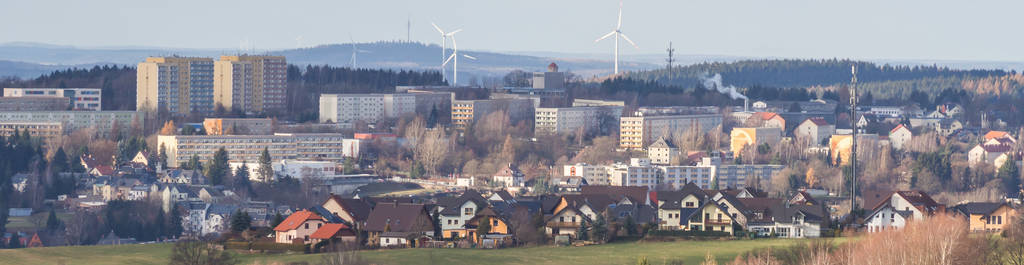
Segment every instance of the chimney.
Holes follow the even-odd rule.
[[[746,99],[745,97],[744,102],[744,107],[743,112],[749,112],[749,99]]]

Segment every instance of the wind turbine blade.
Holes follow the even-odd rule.
[[[451,32],[446,33],[445,35],[447,36],[451,36],[461,31],[462,31],[462,29],[459,29],[455,30]]]
[[[616,30],[621,29],[622,17],[622,4],[623,4],[621,0],[620,1],[620,3],[618,15],[618,20]]]
[[[446,34],[440,27],[435,24],[436,23],[431,22],[431,24],[439,33],[443,35]]]
[[[626,34],[620,33],[619,36],[620,36],[625,40],[635,47],[635,48],[639,49],[638,45],[636,44],[625,35]]]
[[[456,54],[452,54],[452,55],[448,57],[442,65],[443,66],[445,66],[456,57]]]
[[[477,58],[472,56],[466,55],[462,55],[466,58],[468,58],[473,60],[477,60]]]
[[[598,42],[611,36],[615,34],[616,32],[617,31],[613,31],[601,37],[594,41],[597,42]]]

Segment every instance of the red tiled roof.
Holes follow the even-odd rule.
[[[312,234],[311,233],[310,238],[319,239],[329,239],[339,234],[339,232],[344,231],[349,229],[349,227],[343,224],[337,223],[326,223]]]
[[[809,121],[818,126],[821,126],[828,125],[828,122],[822,117],[811,117],[804,121]]]
[[[909,130],[910,129],[906,127],[902,124],[900,124],[898,125],[890,131],[890,134],[894,133],[901,128]]]
[[[990,145],[986,145],[982,144],[983,145],[979,145],[987,152],[992,153],[1001,153],[1010,151],[1013,147],[1009,145],[1001,145],[1003,144],[998,145],[994,144]]]
[[[776,117],[778,117],[778,114],[773,112],[755,112],[753,115],[758,118],[764,120],[770,120]]]
[[[1009,135],[1007,132],[1003,131],[990,131],[984,135],[984,139],[988,140],[991,139],[996,138],[1000,138],[1009,137]]]
[[[102,175],[111,175],[114,173],[114,169],[112,167],[108,166],[97,166],[95,169]]]
[[[306,210],[302,210],[294,213],[284,220],[278,226],[273,229],[276,231],[288,231],[293,230],[297,228],[302,224],[309,220],[322,220],[322,217],[310,211]]]

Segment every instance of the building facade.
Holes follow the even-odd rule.
[[[440,92],[419,92],[415,93],[383,94],[320,94],[320,123],[335,123],[340,124],[344,127],[351,127],[358,121],[373,123],[386,118],[395,118],[405,115],[417,113],[427,115],[435,108],[439,111],[438,115],[447,115],[447,113],[439,113],[447,110],[451,103],[451,94]]]
[[[694,115],[676,115],[654,116],[639,115],[634,117],[620,117],[620,147],[624,148],[639,149],[643,148],[657,139],[664,137],[670,138],[674,132],[680,132],[685,131],[691,127],[696,125],[700,126],[702,132],[706,132],[720,125],[723,119],[721,114],[698,114]]]
[[[618,124],[623,108],[622,106],[589,106],[587,107],[547,108],[537,108],[535,111],[535,134],[568,134],[575,133],[582,129],[584,133],[590,133],[598,130],[603,123]]]
[[[137,110],[152,116],[163,110],[172,115],[186,115],[194,112],[199,113],[212,113],[214,109],[213,89],[214,85],[214,63],[211,58],[191,57],[150,57],[137,65]]]
[[[214,63],[214,76],[213,93],[214,103],[222,107],[226,110],[238,110],[244,112],[258,113],[284,110],[286,106],[287,70],[287,63],[284,56],[261,56],[240,55],[236,56],[221,56],[219,60]]]
[[[11,123],[61,123],[64,135],[77,130],[90,129],[95,129],[98,135],[106,137],[116,128],[122,132],[128,132],[134,126],[142,128],[144,120],[140,113],[135,111],[0,111],[0,121]]]
[[[456,100],[452,102],[452,110],[451,115],[452,123],[458,128],[462,129],[491,114],[500,111],[504,111],[508,114],[510,123],[514,125],[520,121],[529,120],[533,118],[534,112],[533,101],[529,99],[491,99],[487,100]]]
[[[731,137],[731,151],[735,154],[740,154],[744,147],[748,146],[752,146],[756,147],[763,144],[773,145],[781,141],[782,133],[781,128],[769,127],[763,127],[761,128],[733,128],[730,135]]]
[[[49,97],[0,97],[0,111],[63,111],[71,109],[70,101],[68,98],[51,96]]]
[[[16,133],[22,133],[27,130],[32,137],[40,137],[47,138],[58,137],[63,134],[63,124],[59,122],[14,122],[0,121],[0,136],[9,137]]]
[[[4,93],[3,97],[62,97],[70,99],[70,105],[72,110],[88,110],[97,111],[102,110],[102,93],[100,88],[4,88]]]
[[[341,162],[347,157],[358,157],[360,140],[346,139],[340,134],[280,134],[270,135],[158,135],[158,143],[165,148],[168,155],[167,164],[172,165],[180,165],[187,162],[194,155],[198,156],[199,160],[205,163],[211,161],[215,152],[222,147],[227,150],[230,162],[249,162],[258,161],[259,157],[264,149],[268,150],[273,161],[290,160],[303,160]]]
[[[205,118],[202,124],[207,135],[228,135],[232,134],[241,135],[265,135],[273,133],[274,121],[269,118]]]

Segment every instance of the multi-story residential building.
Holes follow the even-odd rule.
[[[351,127],[358,121],[373,123],[386,118],[395,118],[405,115],[418,113],[426,115],[435,109],[439,111],[445,111],[450,107],[451,99],[451,94],[443,92],[418,92],[414,93],[382,94],[320,94],[320,123],[339,123],[345,127]],[[437,115],[448,115],[441,112]]]
[[[4,93],[3,97],[62,97],[70,99],[70,105],[72,110],[90,110],[97,111],[102,110],[102,101],[101,97],[102,93],[100,88],[4,88]]]
[[[52,96],[46,97],[0,97],[0,111],[64,111],[70,109],[70,101],[68,98]]]
[[[603,125],[611,125],[618,124],[623,108],[622,106],[589,106],[585,107],[547,108],[537,108],[535,111],[535,134],[568,134],[575,133],[582,129],[584,133],[590,133],[596,131]]]
[[[889,140],[892,148],[898,150],[902,150],[906,144],[910,142],[913,136],[913,134],[907,127],[902,124],[900,124],[890,131],[889,136]]]
[[[534,114],[533,102],[529,99],[490,99],[488,100],[456,100],[452,102],[452,113],[451,111],[452,122],[456,127],[462,129],[491,114],[499,111],[503,111],[508,114],[510,124],[515,124],[521,121],[532,119]]]
[[[283,110],[286,106],[287,70],[287,64],[284,56],[261,56],[239,55],[237,56],[221,56],[219,61],[214,62],[214,73],[213,98],[215,103],[227,110],[237,110],[245,112],[262,112]]]
[[[605,100],[583,99],[574,99],[572,105],[574,107],[579,107],[602,106],[616,106],[623,107],[625,106],[624,101],[613,101]]]
[[[843,165],[848,165],[851,158],[850,154],[852,153],[852,136],[849,134],[837,134],[831,136],[829,140],[829,149],[833,164],[837,164],[837,162]],[[864,152],[865,148],[873,148],[877,147],[879,139],[878,134],[857,134],[858,152]]]
[[[716,166],[708,165],[698,165],[696,166],[659,166],[658,168],[662,173],[663,178],[662,183],[669,185],[674,190],[680,189],[688,183],[692,183],[704,189],[709,189],[713,186],[712,183],[715,179],[717,168]]]
[[[600,165],[591,165],[584,163],[579,163],[572,165],[563,165],[563,177],[579,177],[586,181],[588,185],[600,185],[602,186],[609,185],[609,174],[606,166]]]
[[[203,122],[204,129],[207,135],[265,135],[273,133],[274,123],[272,119],[268,118],[206,118]]]
[[[805,120],[798,125],[794,131],[794,136],[798,139],[806,142],[813,146],[823,145],[824,139],[826,139],[835,133],[835,125],[828,124],[828,123],[824,118],[818,117],[814,117]]]
[[[166,111],[172,115],[186,115],[194,112],[201,113],[212,113],[214,109],[214,63],[211,58],[191,57],[150,57],[137,65],[137,106],[136,110],[146,112],[150,117],[161,111]]]
[[[341,134],[291,134],[280,133],[271,135],[158,135],[158,146],[164,146],[168,155],[167,164],[172,165],[179,165],[186,162],[195,154],[204,163],[211,161],[214,153],[221,147],[225,148],[228,153],[230,162],[245,162],[258,161],[259,157],[264,149],[268,149],[273,161],[290,160],[312,160],[340,162],[347,157],[356,157],[359,153],[360,140],[343,138]]]
[[[644,158],[631,158],[630,164],[617,164],[613,165],[608,168],[609,184],[613,186],[646,186],[651,189],[655,189],[661,181],[661,173],[658,168],[651,165],[650,159]]]
[[[747,187],[747,183],[766,183],[773,176],[783,170],[784,166],[780,165],[759,164],[753,165],[717,165],[714,174],[719,188],[734,188],[741,189]]]
[[[625,148],[640,149],[651,143],[658,138],[667,137],[671,137],[673,132],[681,132],[686,130],[693,126],[700,126],[701,132],[706,132],[720,125],[723,119],[721,114],[672,115],[660,116],[648,116],[641,113],[636,113],[641,115],[630,117],[620,117],[620,147]]]
[[[140,113],[135,111],[0,111],[0,121],[12,123],[18,122],[25,123],[41,123],[56,122],[62,125],[62,133],[66,134],[77,130],[88,129],[95,129],[96,133],[104,137],[109,136],[115,126],[119,132],[128,132],[132,127],[136,126],[142,128],[144,120]]]
[[[664,165],[672,163],[676,158],[680,156],[680,150],[674,145],[670,142],[664,138],[660,138],[652,144],[647,148],[648,158],[650,158],[653,164],[660,164]]]
[[[27,130],[32,137],[41,137],[45,138],[58,137],[63,134],[63,124],[59,122],[16,122],[0,121],[0,136],[7,137],[14,135],[16,133],[22,133]]]
[[[731,132],[731,151],[735,154],[740,154],[744,147],[749,146],[753,146],[755,147],[764,144],[773,145],[781,141],[782,133],[781,128],[771,127],[764,127],[760,128],[734,128]]]

